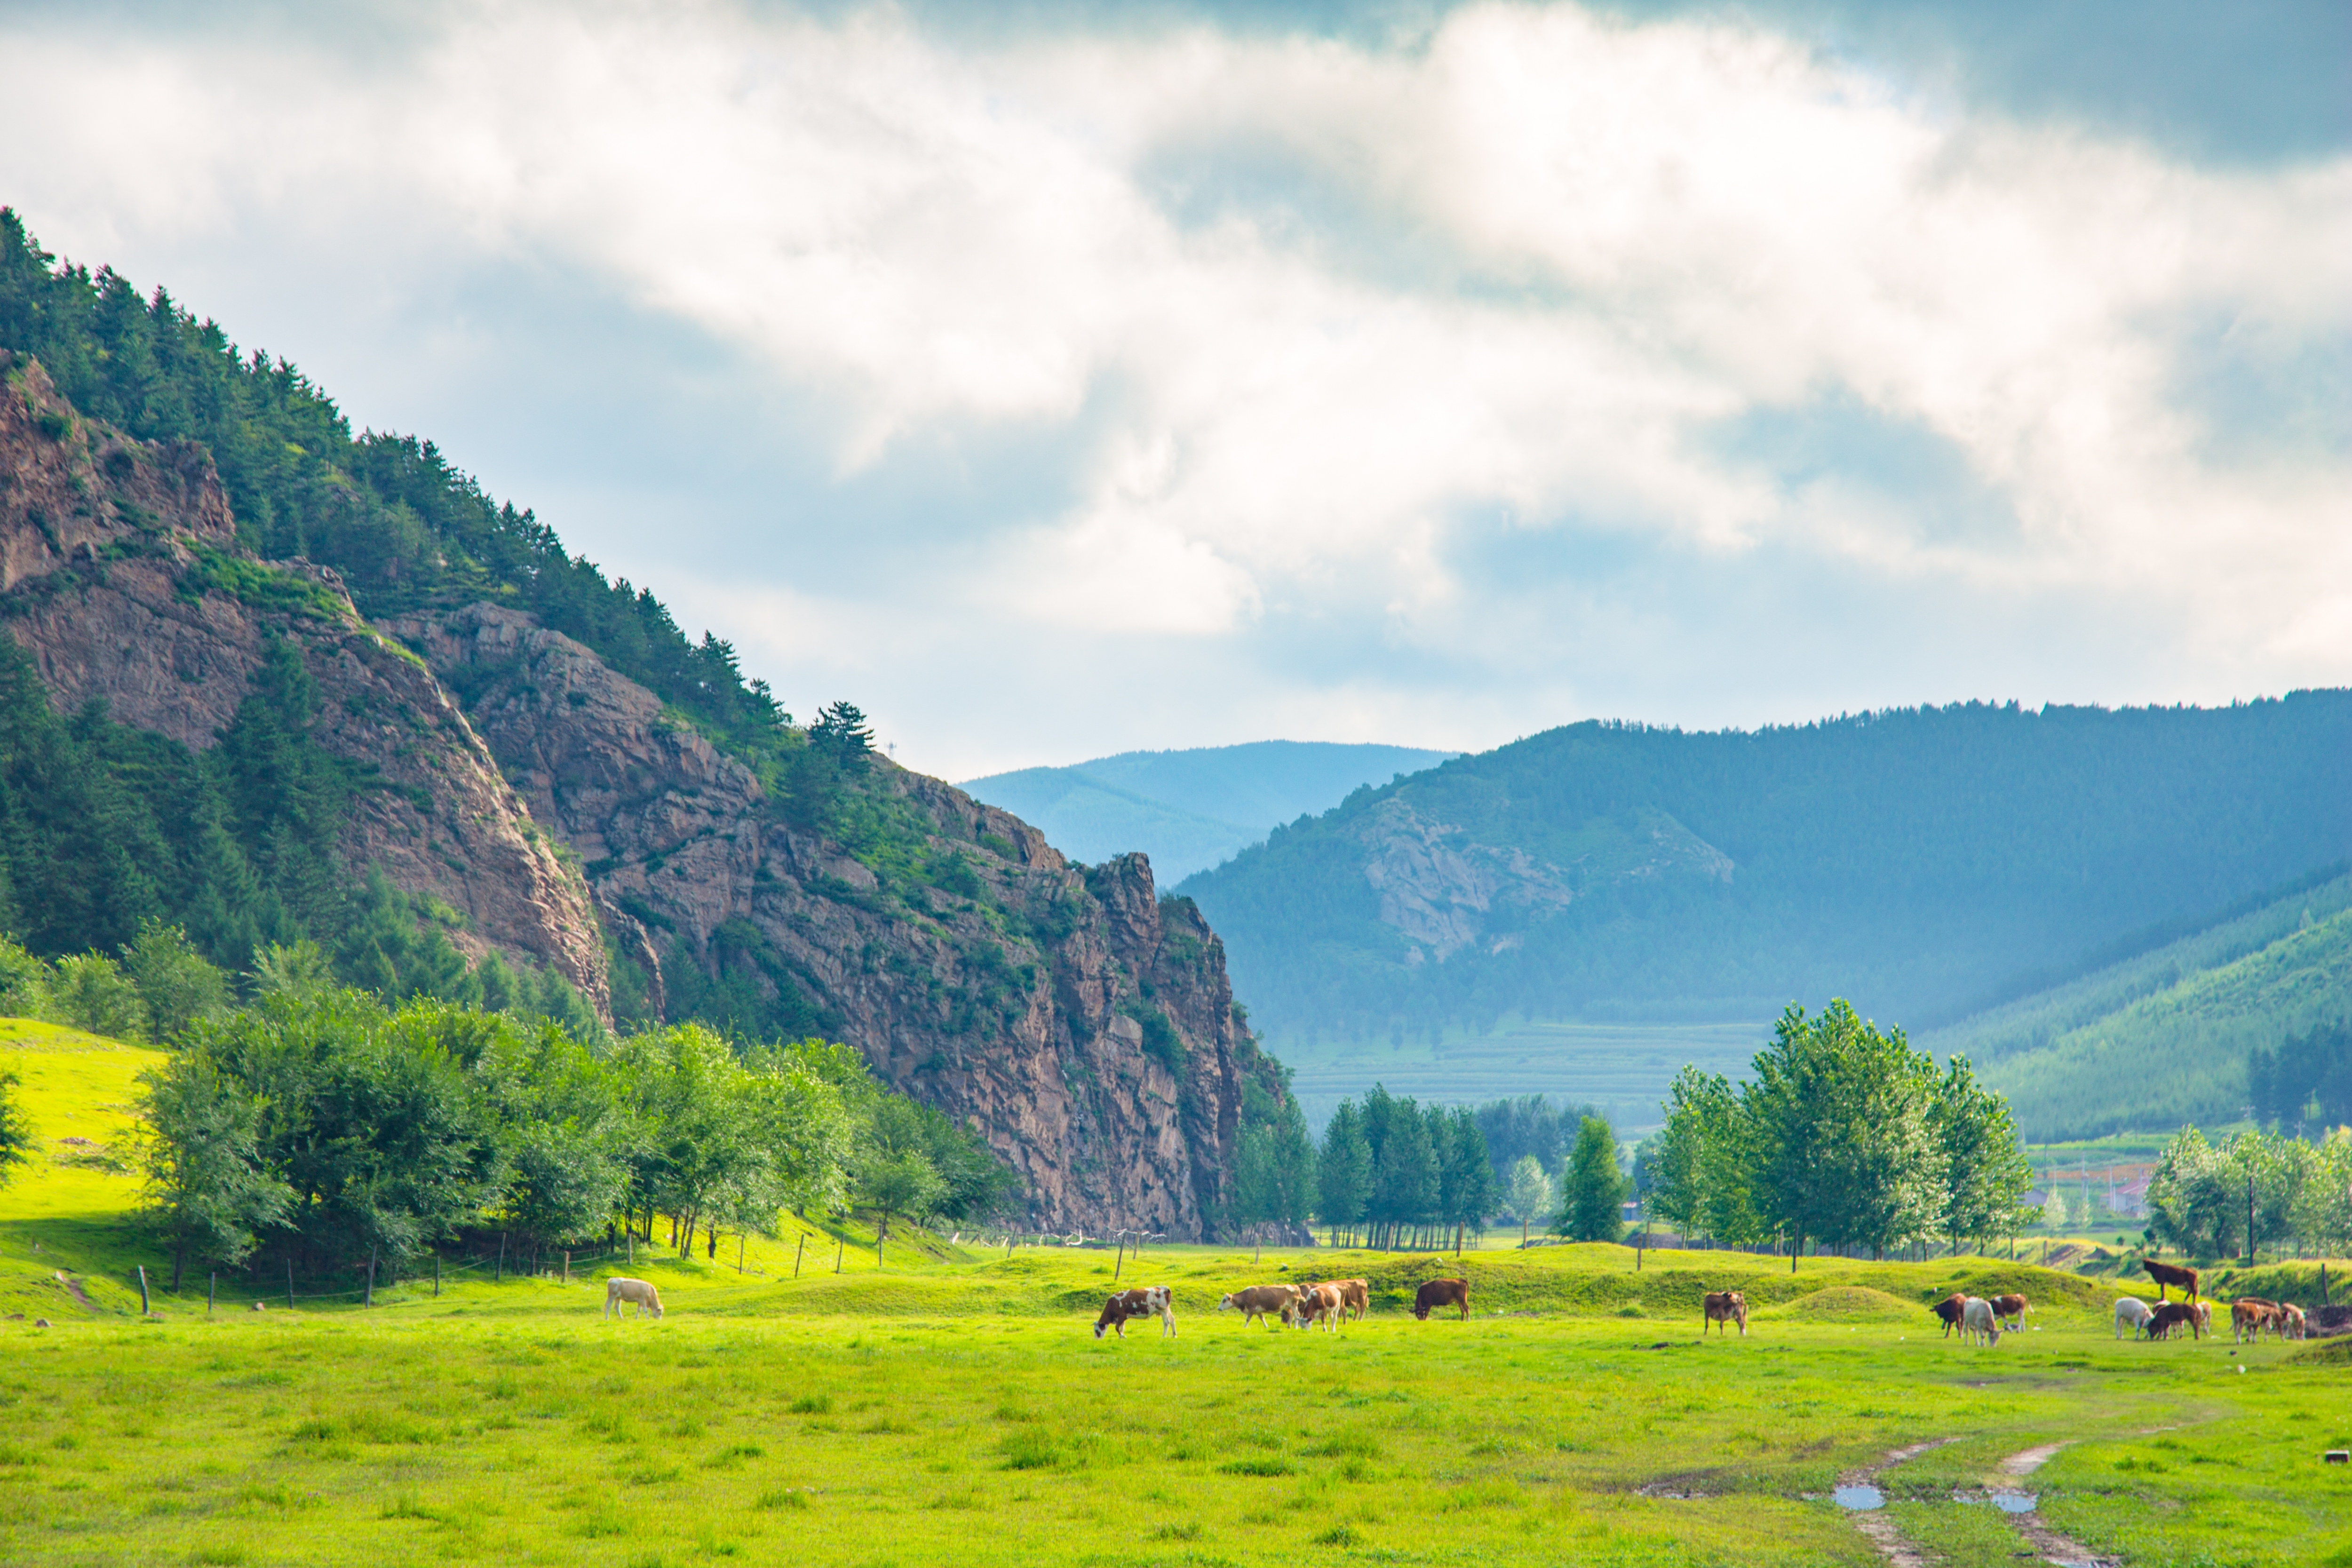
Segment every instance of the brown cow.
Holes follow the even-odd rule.
[[[2170,1339],[2172,1329],[2184,1324],[2192,1328],[2192,1338],[2201,1338],[2204,1326],[2193,1306],[2188,1302],[2164,1301],[2158,1306],[2145,1322],[2144,1331],[2150,1339]]]
[[[1277,1314],[1285,1322],[1288,1321],[1300,1292],[1297,1287],[1286,1283],[1252,1287],[1225,1295],[1219,1303],[1219,1310],[1236,1310],[1243,1313],[1245,1325],[1254,1319],[1265,1321],[1268,1313]]]
[[[1989,1300],[1994,1318],[2003,1321],[2015,1320],[2015,1326],[2021,1328],[2021,1318],[2031,1309],[2028,1300],[2023,1294],[2002,1294]]]
[[[1323,1322],[1328,1331],[1336,1332],[1339,1321],[1344,1316],[1344,1295],[1337,1284],[1310,1284],[1301,1289],[1295,1323],[1302,1329],[1309,1329],[1318,1321]]]
[[[1748,1310],[1743,1293],[1738,1291],[1706,1292],[1703,1304],[1703,1336],[1708,1324],[1737,1323],[1741,1336],[1745,1337]]]
[[[1421,1284],[1417,1290],[1413,1311],[1416,1320],[1426,1321],[1433,1310],[1450,1305],[1459,1307],[1461,1320],[1466,1321],[1470,1315],[1469,1301],[1470,1287],[1468,1279],[1457,1278],[1431,1280]]]
[[[1368,1280],[1357,1279],[1322,1281],[1339,1290],[1341,1303],[1340,1321],[1345,1322],[1350,1314],[1359,1321],[1364,1317],[1368,1305],[1369,1289]],[[1302,1288],[1310,1290],[1317,1287],[1311,1284]]]
[[[2292,1303],[2282,1303],[2280,1310],[2281,1316],[2279,1331],[2283,1337],[2296,1341],[2305,1340],[2307,1333],[2307,1322],[2303,1310]]]
[[[2263,1299],[2244,1297],[2233,1301],[2231,1308],[2231,1324],[2234,1342],[2257,1340],[2265,1327],[2283,1332],[2283,1318],[2278,1304]]]
[[[1094,1328],[1094,1335],[1098,1341],[1108,1330],[1115,1330],[1123,1340],[1125,1321],[1156,1315],[1162,1321],[1164,1336],[1173,1336],[1176,1332],[1171,1288],[1163,1286],[1133,1289],[1112,1295],[1107,1300]]]
[[[1948,1338],[1962,1322],[1967,1297],[1962,1293],[1954,1293],[1942,1301],[1933,1304],[1929,1310],[1943,1323],[1943,1337]]]
[[[2144,1257],[2142,1263],[2147,1274],[2159,1286],[2159,1301],[2165,1300],[2166,1287],[2176,1286],[2184,1289],[2187,1300],[2197,1300],[2199,1290],[2199,1271],[2194,1268],[2168,1265]]]

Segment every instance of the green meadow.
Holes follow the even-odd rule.
[[[520,1279],[454,1254],[432,1278],[383,1283],[373,1307],[225,1276],[208,1313],[203,1276],[164,1292],[168,1264],[131,1225],[134,1183],[93,1154],[121,1131],[144,1052],[24,1027],[0,1035],[0,1068],[19,1071],[47,1153],[0,1190],[0,1562],[35,1563],[707,1563],[1244,1564],[1311,1555],[1323,1563],[1803,1564],[1884,1561],[1830,1492],[1899,1447],[1940,1444],[1875,1474],[1887,1521],[1927,1563],[2013,1563],[2029,1542],[1984,1494],[2019,1484],[2040,1499],[2032,1519],[2126,1563],[2352,1563],[2352,1467],[2325,1467],[2323,1450],[2352,1446],[2346,1362],[2328,1345],[2141,1344],[2109,1337],[2115,1284],[1990,1258],[1888,1265],[1715,1254],[1559,1246],[1449,1256],[1153,1248],[1139,1259],[1055,1246],[982,1251],[929,1237],[875,1258],[869,1232],[812,1226],[683,1260],[663,1248]],[[1371,1316],[1336,1333],[1245,1327],[1213,1304],[1237,1284],[1316,1274],[1371,1279]],[[2032,1295],[2032,1327],[1985,1350],[1942,1339],[1922,1304],[1956,1288]],[[1175,1287],[1179,1336],[1147,1320],[1097,1342],[1090,1327],[1116,1279]],[[601,1274],[626,1268],[661,1286],[667,1318],[603,1321]],[[1412,1286],[1455,1271],[1474,1279],[1472,1321],[1411,1318]],[[1736,1285],[1754,1306],[1748,1335],[1700,1334],[1698,1295]],[[2056,1456],[2019,1483],[2002,1462],[2053,1443]],[[153,1317],[140,1319],[135,1268],[154,1279]]]

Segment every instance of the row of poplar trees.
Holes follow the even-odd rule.
[[[1769,1244],[1800,1257],[1805,1247],[1883,1257],[1907,1246],[1979,1247],[2039,1216],[2021,1205],[2033,1178],[2006,1100],[1978,1082],[1967,1059],[1957,1056],[1939,1072],[1931,1056],[1910,1047],[1900,1028],[1883,1033],[1841,1000],[1814,1017],[1793,1005],[1780,1019],[1772,1044],[1754,1058],[1751,1079],[1739,1085],[1686,1066],[1671,1088],[1666,1125],[1644,1152],[1648,1212],[1685,1234],[1734,1247]]]

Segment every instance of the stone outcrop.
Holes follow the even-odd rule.
[[[742,963],[760,984],[797,986],[833,1036],[858,1047],[881,1079],[973,1127],[1027,1180],[1036,1224],[1097,1233],[1120,1225],[1196,1237],[1215,1222],[1248,1074],[1279,1097],[1280,1078],[1237,1019],[1219,941],[1189,900],[1159,899],[1148,861],[1135,854],[1091,868],[1067,863],[1033,827],[942,783],[872,757],[867,783],[905,837],[889,860],[929,868],[923,875],[881,870],[778,812],[750,771],[669,717],[652,693],[610,669],[587,647],[510,609],[482,605],[385,622],[455,691],[533,814],[580,853],[604,920],[643,965]],[[761,962],[751,965],[740,950],[755,941]]]
[[[350,867],[380,868],[396,888],[438,900],[466,918],[452,938],[461,948],[551,965],[600,1008],[606,1004],[605,962],[583,879],[535,824],[456,703],[418,658],[362,623],[333,573],[304,563],[256,563],[240,549],[226,496],[200,446],[142,443],[79,416],[57,395],[38,365],[0,358],[0,624],[32,655],[59,712],[101,700],[117,721],[159,731],[201,752],[232,721],[273,637],[297,646],[323,698],[313,732],[328,751],[373,770],[345,826],[341,849]]]

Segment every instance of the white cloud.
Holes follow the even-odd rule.
[[[1149,639],[1255,637],[1271,622],[1348,619],[1381,641],[1565,700],[1576,672],[1525,669],[1495,634],[1588,602],[1578,551],[1612,539],[1713,573],[1765,558],[2021,604],[2073,593],[2169,626],[2178,653],[2272,684],[2345,678],[2352,647],[2352,459],[2340,438],[2235,452],[2183,377],[2185,344],[2220,319],[2256,359],[2352,332],[2352,161],[2220,172],[2182,166],[2141,145],[1929,105],[1791,40],[1730,22],[1627,26],[1562,5],[1454,11],[1422,47],[1390,50],[1199,26],[972,47],[884,8],[828,22],[727,7],[522,4],[439,18],[385,64],[317,43],[278,52],[243,37],[135,45],[58,25],[3,39],[29,89],[0,105],[0,145],[40,145],[42,164],[0,172],[43,182],[100,237],[274,223],[396,227],[395,251],[461,250],[472,264],[586,269],[648,310],[744,347],[816,406],[835,482],[926,460],[935,439],[1058,437],[1059,500],[941,553],[939,580],[901,586],[952,625]],[[1844,471],[1837,453],[1798,469],[1717,437],[1745,416],[1828,402],[1942,446],[1986,504],[1927,527],[1912,495]],[[1379,714],[1364,681],[1292,672],[1262,711]],[[1574,542],[1547,571],[1482,574],[1480,551],[1553,536]]]

